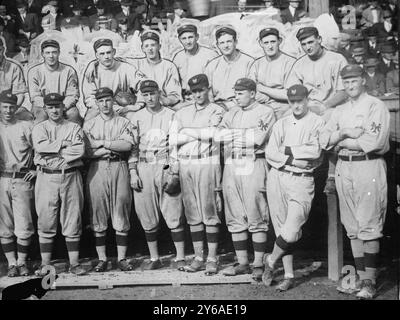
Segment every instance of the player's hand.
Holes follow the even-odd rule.
[[[136,191],[142,191],[140,190],[144,187],[143,186],[142,182],[140,178],[135,170],[132,170],[130,171],[131,175],[130,184],[132,189]]]
[[[37,174],[38,173],[34,170],[29,170],[31,171],[27,172],[23,179],[25,182],[29,182],[35,178],[36,178]]]
[[[310,162],[306,160],[302,160],[294,159],[292,162],[293,166],[297,167],[301,169],[306,169],[306,170],[311,168],[311,164]]]
[[[346,138],[356,139],[360,137],[364,132],[364,129],[359,127],[355,128],[346,128],[342,129],[340,133],[342,136],[342,131],[343,129],[343,136]]]
[[[221,191],[217,191],[215,192],[216,194],[215,193],[216,200],[215,198],[216,202],[216,208],[218,213],[221,213],[222,211],[222,206],[223,208],[222,203],[223,205],[222,200],[222,198]]]

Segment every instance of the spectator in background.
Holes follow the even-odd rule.
[[[286,24],[287,22],[292,23],[298,21],[302,18],[306,16],[307,16],[307,14],[304,10],[300,9],[299,8],[301,1],[302,0],[290,0],[289,3],[289,7],[281,12],[281,19],[283,24]]]
[[[370,1],[368,2],[369,6],[365,9],[363,10],[362,15],[360,22],[360,25],[361,29],[365,29],[371,27],[375,24],[383,21],[382,8],[378,5],[378,1]]]
[[[15,44],[14,35],[5,29],[5,24],[4,19],[0,17],[0,37],[3,37],[5,46],[6,46],[5,56],[8,57],[12,57],[15,52]]]
[[[50,0],[42,9],[42,14],[46,14],[45,15],[42,19],[42,28],[48,30],[60,30],[61,21],[63,20],[63,15],[58,12],[59,8],[58,1],[56,0]]]
[[[173,4],[173,8],[174,12],[172,16],[170,18],[172,24],[175,25],[179,25],[181,21],[181,19],[185,17],[185,12],[186,10],[183,5],[180,1],[175,1]]]
[[[384,9],[388,11],[392,14],[392,22],[394,26],[394,29],[397,30],[398,24],[398,13],[399,15],[398,7],[398,3],[397,5],[398,0],[388,0],[388,3],[384,5]]]
[[[127,20],[127,30],[130,31],[140,30],[140,22],[139,17],[133,9],[132,11],[132,2],[129,0],[121,0],[121,7],[122,11],[114,16],[118,23],[121,20]]]
[[[367,32],[367,34],[366,53],[368,57],[378,57],[380,52],[379,48],[377,35],[374,29],[373,28],[369,28]]]
[[[265,8],[260,9],[259,12],[266,14],[275,20],[281,22],[281,12],[279,8],[274,7],[273,0],[264,0],[264,2]]]
[[[347,33],[342,33],[344,32],[340,33],[340,39],[338,53],[340,53],[345,57],[348,62],[352,57],[352,55],[350,47],[350,42],[351,36]]]
[[[125,19],[123,20],[119,20],[118,25],[118,33],[122,38],[123,40],[128,42],[132,37],[135,31],[133,30],[129,31],[128,28],[127,20]]]
[[[352,48],[352,58],[350,62],[350,63],[359,65],[362,67],[364,66],[364,62],[365,56],[366,51],[364,47],[356,47]]]
[[[385,77],[380,73],[376,71],[379,61],[377,58],[368,58],[364,64],[365,70],[366,70],[365,74],[366,84],[365,86],[368,94],[375,96],[383,96],[386,91]]]
[[[393,56],[396,51],[396,49],[393,44],[389,43],[384,43],[381,47],[380,52],[381,50],[381,55],[379,64],[377,67],[377,71],[385,76],[386,76],[388,72],[394,69],[394,64],[392,61]]]
[[[372,28],[373,28],[379,39],[385,41],[388,37],[392,36],[392,32],[395,30],[392,21],[392,14],[390,11],[386,10],[384,11],[383,12],[383,22],[381,22],[374,24]]]
[[[30,45],[29,41],[25,36],[21,35],[16,41],[16,44],[19,50],[19,52],[14,55],[13,59],[18,62],[24,67],[28,64],[29,60],[30,50]]]
[[[106,17],[110,22],[110,30],[114,32],[116,32],[118,27],[118,23],[111,13],[106,13],[106,10],[107,0],[98,0],[94,5],[96,12],[90,16],[89,17],[89,24],[92,31],[95,30],[99,30],[98,22],[100,17]]]
[[[393,57],[392,62],[394,66],[394,69],[393,69],[387,73],[386,80],[386,91],[390,93],[395,93],[399,94],[399,56],[398,51]]]
[[[36,38],[41,32],[41,28],[38,16],[34,13],[27,13],[27,5],[24,0],[20,0],[17,4],[18,14],[16,17],[16,26],[18,33],[26,36],[30,40]]]
[[[90,26],[89,28],[90,23],[88,17],[82,15],[85,5],[80,3],[75,3],[71,9],[72,9],[73,16],[71,17],[67,17],[62,20],[60,27],[66,29],[79,27],[81,28],[83,32],[88,33],[90,32]]]
[[[41,14],[41,10],[43,6],[43,0],[27,0],[27,13],[32,13],[36,14],[40,19]]]
[[[16,34],[16,30],[15,21],[14,17],[7,12],[7,9],[5,5],[0,5],[0,18],[2,18],[4,22],[4,30],[10,33],[15,35]]]

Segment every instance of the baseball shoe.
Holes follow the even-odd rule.
[[[25,264],[21,264],[23,265],[18,266],[18,268],[20,276],[27,276],[31,273],[30,272],[26,265]]]
[[[249,264],[241,264],[237,263],[234,265],[229,267],[224,270],[223,270],[222,274],[226,276],[234,276],[238,275],[249,274],[250,272],[250,268]]]
[[[341,285],[340,285],[336,288],[338,292],[345,294],[351,295],[357,293],[361,290],[361,286],[362,282],[357,275],[354,286],[348,287],[350,288],[345,288]]]
[[[367,280],[363,280],[361,285],[361,289],[356,295],[357,298],[362,299],[373,299],[376,294],[376,289],[371,280],[369,279],[365,279]]]
[[[326,184],[324,189],[324,193],[329,194],[334,194],[336,192],[336,188],[335,179],[334,177],[328,177],[326,181]]]
[[[78,276],[85,275],[87,272],[85,268],[84,269],[82,265],[78,263],[78,264],[72,266],[72,265],[70,266],[69,271],[69,272],[74,274]]]
[[[186,261],[184,260],[174,260],[174,261],[176,265],[177,270],[181,271],[185,271],[184,269],[186,265]]]
[[[283,292],[288,290],[294,287],[295,283],[295,282],[294,278],[284,278],[276,287],[275,289],[278,291]]]
[[[262,280],[265,286],[271,286],[273,280],[273,276],[274,268],[270,267],[268,260],[268,257],[271,255],[269,254],[265,254],[263,258],[264,266],[264,271],[262,275]]]
[[[162,268],[163,265],[162,264],[160,260],[158,259],[156,260],[150,260],[146,265],[144,269],[147,270],[154,270]]]
[[[101,260],[99,260],[98,264],[94,267],[95,272],[105,272],[107,269],[107,261]]]
[[[253,266],[252,279],[256,281],[261,281],[262,279],[263,272],[264,270],[264,266]]]
[[[205,275],[207,275],[208,276],[217,274],[218,270],[218,265],[216,261],[207,261],[206,264]]]
[[[122,271],[129,271],[133,270],[133,266],[129,263],[127,259],[121,259],[123,260],[119,260],[117,264],[118,264],[118,268]]]
[[[15,277],[19,276],[19,271],[16,265],[12,265],[8,267],[8,271],[7,276],[10,277]]]
[[[205,266],[204,261],[200,261],[196,259],[194,259],[190,265],[184,267],[184,271],[189,272],[197,272],[203,270],[204,270]]]

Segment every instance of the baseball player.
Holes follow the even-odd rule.
[[[218,48],[222,54],[212,60],[206,65],[205,72],[209,80],[212,89],[211,92],[211,99],[212,101],[221,105],[227,110],[237,105],[235,99],[235,93],[233,88],[236,81],[240,78],[246,77],[249,72],[251,64],[254,62],[254,58],[242,52],[236,48],[237,44],[237,33],[232,27],[221,27],[216,32],[216,39]]]
[[[79,247],[81,232],[81,212],[83,208],[83,191],[82,178],[79,169],[83,164],[82,160],[85,150],[82,128],[77,124],[64,119],[65,108],[63,102],[65,98],[57,93],[49,93],[43,97],[44,109],[49,119],[39,123],[33,128],[32,137],[35,154],[34,162],[38,168],[38,172],[35,187],[35,205],[38,218],[38,226],[39,242],[42,261],[42,267],[37,271],[37,275],[43,275],[47,273],[43,267],[50,264],[54,239],[57,233],[58,224],[61,223],[62,234],[65,238],[70,264],[70,272],[80,276],[87,272],[79,263]]]
[[[173,192],[167,192],[167,185],[171,179],[175,180],[175,185],[178,186],[179,181],[178,164],[176,160],[176,152],[171,153],[168,140],[170,130],[175,112],[168,108],[163,106],[161,100],[162,93],[156,81],[150,80],[143,80],[140,85],[140,92],[147,106],[136,113],[128,114],[129,119],[133,125],[137,127],[138,145],[129,159],[129,164],[131,179],[131,185],[134,195],[136,212],[144,230],[150,253],[150,260],[145,269],[150,270],[161,268],[162,264],[159,258],[157,237],[159,225],[159,215],[161,214],[171,232],[172,239],[176,249],[176,257],[175,262],[178,269],[182,269],[185,265],[184,244],[183,206],[181,194],[177,187]]]
[[[152,80],[156,81],[162,93],[161,97],[160,97],[162,105],[173,109],[173,110],[177,109],[177,105],[182,99],[182,90],[178,70],[174,63],[167,59],[161,58],[160,51],[161,46],[158,34],[151,30],[142,32],[140,39],[142,43],[141,48],[145,55],[145,58],[131,59],[126,59],[131,63],[144,75],[146,79]],[[142,101],[142,98],[138,97],[138,101]]]
[[[321,137],[321,144],[324,148],[329,149],[336,146],[340,149],[335,174],[335,179],[339,201],[341,219],[350,240],[358,278],[352,291],[357,293],[357,297],[363,299],[372,299],[376,293],[376,270],[379,251],[379,240],[382,236],[382,231],[386,216],[387,196],[386,163],[382,156],[389,150],[389,129],[390,117],[388,109],[382,101],[366,93],[364,73],[363,69],[357,65],[348,65],[342,69],[341,74],[346,92],[350,97],[349,101],[337,107],[323,130]]]
[[[336,106],[344,102],[348,98],[343,89],[343,85],[340,76],[340,71],[347,63],[346,59],[339,53],[333,52],[326,49],[321,45],[322,39],[319,34],[318,29],[314,27],[304,27],[299,30],[296,36],[301,45],[305,55],[296,60],[290,73],[287,84],[289,87],[295,84],[302,84],[309,90],[309,101],[308,105],[310,110],[323,117],[326,122],[329,119],[330,115]],[[328,177],[324,191],[329,193],[334,192],[335,188],[334,179],[334,172],[335,164],[337,159],[335,154],[329,154],[329,162]]]
[[[36,124],[49,118],[43,108],[43,99],[46,94],[53,93],[57,93],[65,97],[63,102],[65,110],[65,118],[71,121],[81,125],[81,119],[76,104],[79,98],[79,89],[77,73],[74,68],[59,61],[60,49],[59,43],[55,40],[46,40],[41,43],[41,54],[44,60],[28,69],[27,73],[29,94],[32,105],[32,111],[34,115]]]
[[[271,136],[265,151],[267,161],[272,167],[268,174],[267,185],[267,197],[271,218],[277,238],[272,253],[264,257],[265,268],[263,276],[263,281],[267,286],[271,285],[273,278],[273,271],[278,260],[282,258],[285,273],[284,278],[275,289],[279,291],[286,291],[294,286],[293,255],[293,246],[301,237],[301,227],[307,221],[314,195],[314,185],[313,170],[322,162],[321,149],[319,143],[319,135],[325,124],[324,119],[308,110],[308,89],[302,85],[294,85],[287,90],[287,95],[292,113],[278,120],[273,127]]]
[[[199,37],[196,25],[191,24],[181,25],[177,30],[178,38],[183,47],[183,49],[177,52],[174,56],[172,61],[177,66],[181,80],[183,90],[188,91],[189,87],[188,84],[188,80],[194,76],[199,74],[204,73],[205,67],[208,62],[218,56],[218,53],[213,50],[198,43]]]
[[[286,85],[287,79],[294,63],[296,59],[279,50],[279,45],[281,44],[282,40],[277,29],[273,28],[265,28],[259,32],[259,44],[262,48],[265,55],[255,60],[251,66],[248,76],[257,83],[258,94],[256,98],[258,102],[269,105],[274,111],[277,119],[281,118],[289,108],[286,93],[287,86]]]
[[[129,186],[129,174],[127,162],[127,158],[134,144],[133,127],[128,119],[118,116],[113,109],[113,91],[109,88],[99,88],[95,96],[98,106],[99,114],[95,118],[85,121],[83,129],[87,143],[87,155],[91,159],[86,182],[86,193],[89,200],[90,227],[94,232],[96,240],[96,250],[100,259],[94,271],[99,272],[106,271],[107,266],[106,247],[106,235],[109,217],[116,232],[116,239],[118,259],[118,267],[123,271],[128,271],[134,269],[125,258],[128,244],[128,232],[130,228],[129,218],[132,202],[132,198]]]
[[[5,41],[3,37],[0,37],[0,92],[8,91],[17,96],[17,101],[18,111],[16,115],[18,119],[30,121],[33,120],[32,114],[22,106],[25,98],[25,94],[27,91],[24,74],[22,67],[14,61],[10,59],[6,58],[5,53],[6,49],[5,45]]]
[[[102,87],[106,87],[111,89],[116,94],[121,91],[126,92],[130,91],[134,93],[138,91],[138,84],[143,76],[130,64],[115,57],[116,52],[111,39],[100,38],[93,45],[95,51],[96,59],[89,63],[85,70],[82,83],[82,91],[84,103],[88,110],[85,116],[85,121],[96,117],[99,113],[95,97],[97,90]],[[118,113],[123,116],[130,111],[136,111],[143,107],[144,104],[136,103],[137,104],[127,106]]]
[[[33,196],[33,185],[32,181],[36,176],[36,172],[33,167],[32,122],[17,120],[15,114],[18,108],[17,103],[17,96],[9,92],[3,91],[0,95],[0,238],[2,247],[8,262],[8,277],[14,277],[19,275],[24,276],[29,275],[29,271],[26,265],[26,261],[28,250],[34,230],[32,220],[31,211]],[[17,238],[17,253],[18,261],[16,258],[14,234]]]
[[[263,257],[266,247],[269,213],[266,194],[267,164],[264,149],[269,137],[275,118],[272,108],[258,103],[255,99],[256,95],[256,84],[253,80],[246,78],[239,78],[234,85],[236,99],[239,106],[231,108],[224,116],[214,137],[215,142],[224,142],[224,156],[225,162],[222,185],[225,205],[226,223],[229,231],[232,235],[233,243],[238,260],[237,264],[223,271],[224,275],[231,276],[250,273],[247,248],[248,233],[251,233],[254,251],[253,273],[252,278],[260,281],[263,273]]]
[[[194,95],[195,102],[176,112],[170,136],[170,144],[178,146],[179,171],[186,217],[189,224],[195,253],[195,257],[191,264],[183,269],[189,272],[196,272],[205,268],[205,273],[209,275],[217,273],[217,250],[220,219],[219,214],[221,210],[221,172],[219,155],[220,151],[218,147],[213,141],[216,128],[222,120],[224,109],[216,104],[209,102],[209,83],[206,74],[199,74],[189,79],[188,83],[190,90]],[[208,247],[208,255],[206,265],[203,260],[204,234],[205,228]]]

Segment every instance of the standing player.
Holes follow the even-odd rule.
[[[292,113],[277,121],[273,128],[272,133],[265,151],[267,160],[272,167],[268,174],[267,187],[267,194],[271,218],[277,238],[275,242],[273,252],[264,259],[265,267],[262,281],[269,286],[273,281],[273,270],[278,260],[282,258],[285,273],[283,281],[275,288],[280,291],[286,291],[294,286],[293,253],[293,246],[301,237],[301,227],[307,221],[314,195],[314,184],[313,171],[321,162],[321,149],[319,143],[319,135],[324,126],[324,119],[308,110],[308,89],[302,85],[294,85],[287,90],[287,95]]]
[[[90,226],[94,232],[96,240],[96,250],[100,259],[94,271],[99,272],[106,271],[107,266],[106,247],[106,235],[109,217],[116,232],[116,237],[118,260],[118,267],[123,271],[128,271],[133,269],[126,259],[126,254],[128,243],[128,232],[130,228],[129,218],[132,202],[132,198],[129,186],[129,175],[127,161],[127,154],[133,149],[134,141],[133,128],[129,120],[119,116],[113,111],[113,91],[108,88],[99,88],[96,93],[96,100],[100,114],[85,122],[83,128],[87,143],[87,155],[91,159],[86,182],[86,193],[89,199]]]
[[[209,80],[212,89],[211,91],[212,101],[222,106],[226,111],[237,105],[235,99],[235,93],[233,88],[236,81],[240,78],[246,77],[250,69],[251,64],[254,62],[254,58],[240,51],[236,48],[237,44],[237,34],[235,30],[229,27],[222,27],[216,31],[216,39],[218,48],[222,54],[209,62],[206,66],[205,73]]]
[[[12,277],[20,275],[23,276],[29,275],[29,271],[26,265],[26,261],[28,250],[34,230],[32,220],[31,211],[33,196],[33,185],[32,181],[36,176],[36,172],[33,167],[33,151],[32,138],[31,134],[33,125],[31,122],[17,120],[15,114],[18,108],[17,103],[18,97],[8,92],[2,92],[0,95],[0,238],[2,247],[8,262],[8,276]],[[17,238],[17,251],[18,261],[16,258],[14,234]]]
[[[148,79],[156,81],[161,91],[161,95],[160,99],[162,105],[173,109],[182,99],[182,90],[180,82],[178,70],[174,63],[161,57],[160,52],[161,45],[159,35],[152,31],[145,31],[141,36],[141,40],[142,44],[141,48],[145,55],[145,58],[131,59],[127,60],[130,62]],[[142,99],[139,96],[138,99]]]
[[[194,76],[203,73],[206,65],[209,61],[218,56],[217,52],[207,47],[198,44],[199,36],[196,25],[188,24],[187,25],[183,25],[177,29],[178,35],[178,39],[184,48],[173,56],[173,63],[177,66],[181,80],[183,90],[187,92],[189,88],[188,84],[188,80]]]
[[[222,118],[224,112],[223,108],[209,101],[209,84],[206,75],[200,74],[189,79],[188,83],[190,90],[194,95],[195,103],[177,111],[170,137],[170,144],[178,146],[179,171],[186,217],[190,228],[195,254],[195,258],[190,266],[185,267],[185,271],[194,272],[204,269],[203,251],[204,243],[204,228],[206,232],[208,247],[208,255],[205,272],[209,275],[217,273],[217,250],[220,219],[218,214],[221,210],[221,189],[220,184],[221,172],[219,156],[221,151],[213,141],[214,133]]]
[[[80,124],[82,120],[77,109],[76,104],[79,98],[79,89],[77,73],[74,68],[59,61],[60,50],[60,46],[58,42],[54,40],[44,40],[41,45],[41,54],[44,61],[31,67],[27,73],[29,93],[32,105],[32,109],[35,119],[35,123],[39,123],[49,118],[43,108],[43,100],[44,96],[50,93],[56,93],[65,97],[63,102],[65,110],[65,115],[68,120]]]
[[[232,276],[249,273],[250,270],[247,251],[248,231],[251,235],[254,251],[253,273],[252,278],[260,281],[263,273],[263,256],[266,249],[268,224],[269,217],[266,193],[267,167],[264,149],[269,137],[272,127],[275,122],[274,111],[270,108],[255,101],[256,91],[256,84],[252,79],[242,78],[237,80],[234,87],[236,98],[239,106],[231,108],[224,116],[214,137],[215,141],[225,143],[225,152],[224,156],[225,162],[222,185],[225,204],[226,223],[229,231],[232,235],[233,244],[239,263],[223,271],[226,276]]]
[[[103,38],[97,40],[93,45],[96,57],[96,60],[91,61],[86,68],[84,74],[82,84],[82,91],[84,103],[88,110],[85,117],[85,121],[93,118],[99,114],[95,97],[96,91],[102,87],[110,88],[116,95],[120,91],[125,92],[131,92],[136,93],[138,88],[138,84],[143,76],[130,64],[119,59],[115,58],[116,51],[113,45],[112,40]],[[144,105],[137,104],[133,105],[127,106],[123,109],[126,112],[139,110]],[[123,111],[121,115],[125,114]]]
[[[36,274],[43,275],[47,273],[43,267],[50,264],[54,239],[57,233],[58,224],[61,223],[62,234],[65,238],[70,262],[70,272],[79,275],[85,274],[86,270],[79,264],[79,247],[81,232],[81,212],[83,208],[83,191],[82,178],[79,169],[83,164],[82,159],[85,149],[82,130],[78,124],[65,120],[63,116],[65,109],[63,102],[64,97],[56,93],[51,93],[44,96],[44,111],[48,114],[48,119],[38,124],[33,128],[32,137],[35,154],[34,162],[38,168],[37,178],[35,188],[35,204],[38,217],[38,229],[42,266]]]
[[[336,146],[340,148],[338,162],[336,167],[335,178],[339,200],[341,219],[350,240],[358,278],[354,290],[358,298],[371,299],[376,295],[376,271],[379,252],[379,241],[381,237],[386,215],[387,197],[386,163],[383,156],[389,149],[389,127],[390,117],[388,109],[382,101],[367,94],[365,88],[365,81],[363,69],[356,65],[348,65],[341,72],[345,89],[351,99],[335,109],[321,136],[321,145],[329,149]]]
[[[140,85],[140,91],[146,104],[145,108],[128,116],[133,125],[137,126],[138,146],[134,151],[129,161],[131,184],[134,194],[136,212],[144,230],[150,253],[150,261],[145,269],[152,270],[163,267],[159,258],[157,237],[159,225],[160,213],[165,220],[168,227],[171,231],[172,239],[176,248],[176,263],[179,270],[185,266],[184,245],[183,206],[180,190],[170,194],[166,189],[169,180],[175,180],[175,187],[179,182],[178,164],[176,160],[176,152],[170,154],[168,136],[175,112],[163,106],[161,102],[162,93],[156,81],[150,80],[143,80]]]
[[[279,49],[282,40],[277,29],[273,28],[265,28],[259,32],[259,44],[262,48],[265,55],[255,60],[250,69],[249,77],[257,83],[258,94],[257,95],[256,100],[261,103],[266,104],[273,108],[275,115],[277,119],[281,118],[285,112],[289,109],[286,92],[287,87],[286,84],[289,74],[296,59],[286,54]]]

